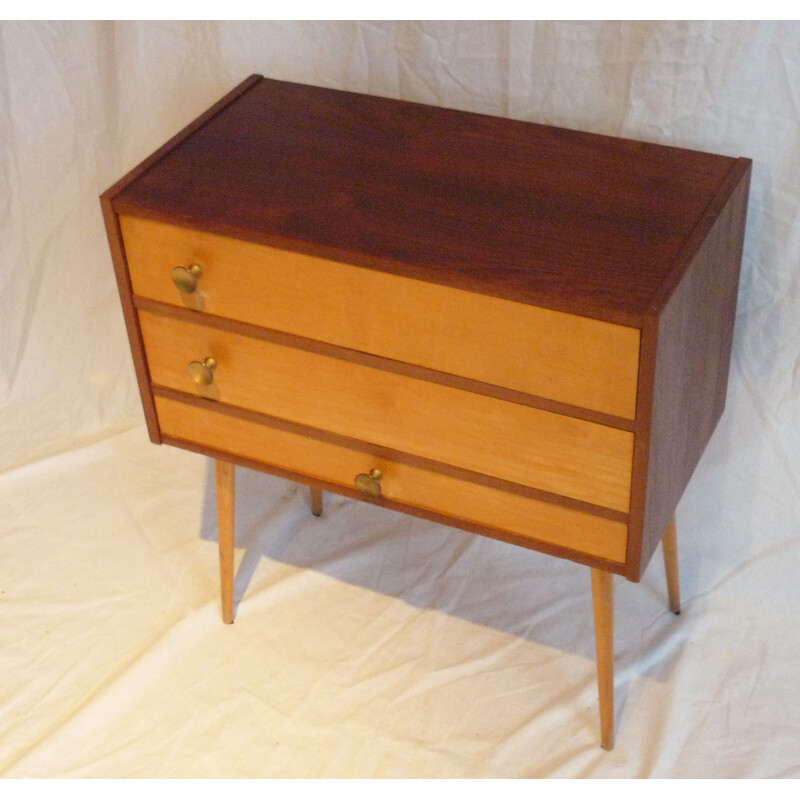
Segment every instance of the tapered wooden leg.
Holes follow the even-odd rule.
[[[215,463],[217,515],[220,564],[221,600],[223,622],[229,624],[233,622],[234,547],[234,464],[217,459]]]
[[[679,577],[677,551],[677,535],[674,515],[663,534],[662,543],[668,591],[669,607],[674,614],[680,614],[680,601]]]
[[[614,678],[613,655],[613,577],[612,573],[592,567],[591,571],[595,632],[600,721],[601,725],[601,747],[606,750],[612,750],[614,743]]]
[[[311,501],[311,511],[316,516],[320,516],[322,513],[322,490],[314,487],[310,487]]]

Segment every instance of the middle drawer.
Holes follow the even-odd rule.
[[[219,329],[140,310],[139,315],[152,383],[185,392],[195,392],[211,399],[534,488],[625,513],[629,510],[633,433],[486,396]],[[196,387],[188,372],[189,362],[215,358],[214,383],[207,387]]]

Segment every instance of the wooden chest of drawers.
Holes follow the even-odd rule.
[[[233,463],[260,469],[311,485],[314,513],[321,512],[321,489],[337,492],[587,564],[592,567],[603,746],[613,742],[612,574],[638,581],[663,535],[672,609],[679,609],[673,512],[724,407],[750,171],[748,159],[737,159],[271,80],[252,76],[104,194],[102,204],[150,438],[210,455],[216,460],[224,619],[232,621]]]

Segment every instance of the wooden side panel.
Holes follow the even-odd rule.
[[[649,443],[646,500],[639,570],[633,579],[638,579],[659,542],[724,409],[727,387],[749,187],[749,166],[658,320],[653,396]]]
[[[229,454],[259,461],[341,489],[351,496],[355,475],[376,468],[382,471],[382,496],[386,502],[414,506],[412,513],[445,514],[458,526],[460,520],[468,524],[488,526],[520,537],[533,549],[539,541],[619,563],[625,559],[626,524],[461,480],[282,430],[217,413],[159,396],[156,401],[161,427],[166,437],[189,441]]]
[[[657,317],[645,317],[641,333],[639,384],[636,425],[634,432],[634,444],[629,521],[628,549],[626,577],[637,582],[640,576],[642,541],[647,493],[649,441],[652,415],[652,401],[655,371],[656,350],[658,337]]]
[[[132,301],[132,291],[118,218],[112,207],[111,200],[104,196],[101,199],[101,208],[103,213],[106,232],[109,243],[123,314],[132,354],[135,371],[149,437],[153,443],[160,444],[161,440],[155,410],[144,347],[138,321],[138,317]]]
[[[637,329],[554,311],[233,239],[133,217],[121,217],[135,295],[362,351],[632,420],[635,414],[639,337]],[[198,262],[204,269],[197,292],[183,296],[170,281],[171,268]]]
[[[179,391],[200,392],[211,399],[432,459],[622,512],[628,509],[633,434],[572,418],[268,342],[139,311],[153,382]],[[186,371],[190,361],[202,361],[209,356],[218,361],[213,385],[198,390]]]

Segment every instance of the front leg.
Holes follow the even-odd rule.
[[[215,464],[217,517],[220,566],[222,619],[227,625],[233,622],[234,547],[234,481],[235,469],[234,464],[216,458]]]
[[[606,750],[612,750],[614,743],[614,677],[613,654],[613,574],[600,569],[591,568],[596,650],[597,672],[601,729],[601,747]]]

